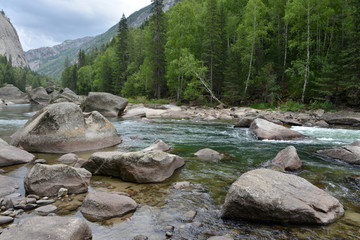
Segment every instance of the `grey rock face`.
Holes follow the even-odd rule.
[[[250,127],[250,129],[256,136],[259,140],[265,140],[263,139],[274,140],[285,140],[298,139],[302,139],[306,137],[300,133],[280,125],[278,125],[263,119],[258,118],[253,121],[253,122]]]
[[[106,117],[120,117],[128,103],[128,100],[124,98],[108,93],[102,92],[90,92],[84,104],[84,112],[98,111],[99,112]]]
[[[12,61],[12,65],[18,67],[27,67],[28,65],[17,33],[15,29],[8,18],[4,14],[0,13],[0,37],[1,35],[0,42],[0,55],[6,56],[9,60],[11,56]]]
[[[30,100],[34,103],[39,104],[46,105],[50,103],[50,97],[45,88],[41,87],[39,87],[34,89],[29,92]]]
[[[288,170],[292,171],[300,169],[302,165],[302,163],[298,155],[295,147],[293,146],[289,146],[278,153],[275,158],[271,161],[271,163],[280,167],[284,170]]]
[[[344,146],[338,148],[321,150],[317,151],[318,154],[328,157],[346,162],[352,164],[360,164],[360,140],[358,140],[351,144]]]
[[[35,156],[25,151],[10,145],[9,145],[4,141],[0,141],[0,167],[7,166],[9,166],[17,164],[27,163],[33,161],[35,158]]]
[[[0,198],[6,196],[15,192],[18,187],[15,179],[7,176],[0,175]]]
[[[73,217],[61,217],[57,216],[45,217],[36,216],[34,217],[30,217],[20,221],[17,225],[10,227],[10,229],[4,231],[0,236],[0,240],[5,240],[14,239],[21,240],[38,239],[75,240],[92,240],[92,233],[90,228],[85,221],[79,218]]]
[[[194,155],[203,160],[221,160],[224,156],[224,155],[214,150],[207,148],[203,149],[202,149],[196,152]]]
[[[329,194],[313,185],[306,180],[300,177],[267,169],[256,169],[248,172],[239,177],[232,185],[226,197],[222,212],[222,217],[228,219],[246,219],[262,221],[298,224],[328,224],[333,222],[344,215],[344,209],[340,202]]]
[[[49,165],[41,164],[36,164],[27,174],[24,179],[24,185],[25,189],[28,194],[35,194],[39,196],[56,196],[60,188],[64,188],[68,189],[68,193],[71,194],[75,193],[75,194],[87,192],[89,183],[90,183],[91,173],[84,169],[80,168],[75,168],[62,164]]]
[[[95,111],[87,114],[83,114],[79,106],[73,103],[60,103],[49,105],[41,110],[36,114],[20,129],[12,135],[11,145],[21,147],[26,150],[32,152],[65,153],[90,150],[103,148],[119,144],[121,140],[117,134],[115,127],[105,118],[99,113]]]
[[[6,102],[11,102],[15,104],[25,104],[30,103],[30,101],[28,95],[20,90],[16,87],[11,84],[8,84],[4,87],[0,88],[0,98]],[[1,16],[1,12],[0,14]]]
[[[158,182],[162,182],[171,176],[176,169],[184,165],[184,160],[178,156],[159,151],[151,151],[147,152],[142,151],[138,152],[98,152],[91,155],[87,162],[86,162],[81,166],[96,175],[103,175],[117,177],[125,181],[141,183]]]
[[[91,220],[101,220],[108,219],[116,217],[120,217],[132,211],[136,210],[138,205],[132,198],[114,193],[102,192],[90,192],[86,197],[83,202],[82,206],[80,210],[85,217]]]

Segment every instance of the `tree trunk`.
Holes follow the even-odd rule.
[[[207,85],[204,79],[196,72],[194,72],[194,73],[199,80],[201,81],[205,88],[210,94],[212,98],[213,99],[217,101],[219,103],[224,106],[226,106],[226,104],[225,104],[218,99],[213,93],[211,89]]]
[[[309,70],[310,60],[310,0],[307,0],[307,55],[304,80],[304,83],[302,95],[302,103],[304,103],[305,99],[305,94],[308,83],[309,77],[310,68]]]
[[[284,58],[283,67],[282,78],[282,82],[284,82],[285,74],[287,59],[288,42],[288,23],[286,23],[285,26],[285,37]]]

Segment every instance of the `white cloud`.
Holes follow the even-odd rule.
[[[7,15],[18,32],[20,40],[25,51],[36,48],[47,46],[52,46],[66,40],[79,38],[87,36],[93,36],[105,32],[119,21],[123,13],[127,16],[136,11],[150,4],[152,0],[108,0],[104,1],[94,0],[33,0],[29,1],[19,0],[0,0],[0,5]]]

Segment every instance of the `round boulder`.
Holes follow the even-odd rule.
[[[306,180],[300,177],[267,169],[256,169],[248,172],[239,177],[236,182],[233,183],[228,192],[225,201],[222,211],[222,218],[229,219],[245,219],[261,221],[276,222],[296,224],[318,224],[323,225],[331,223],[344,215],[344,210],[342,205],[338,200],[322,190],[313,185]]]
[[[178,156],[160,151],[142,151],[138,152],[99,152],[92,154],[88,160],[81,166],[96,175],[103,175],[117,177],[125,181],[140,183],[161,182],[172,176],[175,170],[176,169],[184,165],[184,159]]]
[[[61,156],[59,156],[61,157],[57,160],[64,163],[72,163],[77,162],[78,158],[79,157],[75,154],[73,153],[69,153]]]
[[[0,240],[16,239],[17,240],[42,239],[70,240],[92,240],[92,232],[90,228],[84,220],[79,218],[73,217],[66,217],[54,216],[48,217],[34,216],[22,220],[16,225],[11,227],[3,232],[0,236]]]
[[[41,110],[31,118],[28,121],[22,128],[12,135],[11,145],[21,147],[26,150],[32,152],[63,153],[92,150],[108,147],[122,143],[114,126],[105,118],[99,113],[95,111],[87,114],[83,114],[79,106],[73,103],[59,103],[47,106]]]
[[[116,193],[100,192],[90,192],[86,197],[83,202],[82,206],[80,210],[83,215],[90,220],[94,220],[95,221],[108,219],[116,217],[120,217],[132,211],[136,210],[138,205],[132,198],[122,195]]]
[[[170,150],[171,149],[166,143],[159,139],[160,140],[155,141],[152,145],[142,150],[145,151],[161,151],[166,152]]]
[[[107,117],[120,117],[128,103],[128,100],[124,98],[108,93],[102,92],[90,92],[84,104],[84,111],[86,112],[97,111]]]
[[[30,103],[30,101],[28,95],[13,85],[12,84],[8,84],[4,87],[0,88],[0,98],[6,102],[11,102],[17,104],[25,104]]]
[[[250,131],[252,131],[259,140],[265,140],[263,139],[272,140],[284,140],[301,139],[305,138],[305,136],[298,132],[277,124],[268,121],[263,119],[258,118],[254,120],[250,126]]]
[[[293,146],[288,146],[288,147],[279,152],[276,156],[271,162],[271,164],[278,166],[282,169],[284,170],[288,170],[292,171],[300,169],[302,165],[302,163],[298,155],[295,147]]]
[[[37,164],[32,167],[25,177],[24,182],[25,189],[28,194],[35,194],[39,196],[56,196],[61,188],[67,188],[69,194],[74,194],[83,193],[88,191],[88,187],[92,174],[86,170],[81,168],[75,168],[62,164],[49,165],[43,164]]]
[[[221,159],[225,156],[224,155],[214,150],[207,148],[203,149],[202,149],[196,152],[194,155],[203,160],[223,160]]]

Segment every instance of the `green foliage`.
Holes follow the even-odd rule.
[[[303,111],[306,107],[306,105],[293,100],[289,100],[286,102],[279,105],[281,111],[289,111],[298,112]]]

